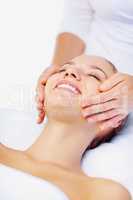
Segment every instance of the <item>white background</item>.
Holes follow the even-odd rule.
[[[29,106],[33,103],[33,99],[36,83],[39,76],[43,69],[49,65],[52,57],[54,46],[55,39],[62,19],[63,9],[63,0],[4,0],[0,0],[0,108],[4,108],[21,110],[25,109],[25,110],[29,109]]]

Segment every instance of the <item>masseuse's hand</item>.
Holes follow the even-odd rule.
[[[133,111],[133,76],[131,75],[125,74],[118,72],[112,76],[107,80],[103,83],[101,84],[99,89],[101,92],[100,94],[90,97],[86,98],[82,103],[82,113],[85,118],[89,121],[102,121],[102,127],[100,128],[113,127],[118,127],[121,121],[128,115],[129,111]]]
[[[38,114],[37,123],[40,123],[38,124],[42,123],[45,117],[45,111],[44,104],[45,98],[44,93],[46,82],[50,76],[56,72],[59,66],[55,65],[57,66],[53,66],[46,68],[48,69],[45,69],[41,75],[38,80],[36,91],[36,95],[35,99],[37,104]]]

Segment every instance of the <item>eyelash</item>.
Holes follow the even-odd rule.
[[[100,78],[95,75],[91,74],[88,74],[88,76],[90,76],[98,80],[99,81],[101,81]]]
[[[101,81],[100,78],[99,79],[96,75],[90,74],[86,74],[89,76],[93,77],[99,81]],[[67,69],[62,69],[58,71],[59,73],[65,71]]]
[[[64,69],[62,69],[57,72],[62,72],[66,70]]]

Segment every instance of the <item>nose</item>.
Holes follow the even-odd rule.
[[[70,77],[74,78],[79,81],[81,80],[80,74],[78,70],[73,68],[68,68],[70,69],[66,69],[65,73],[65,77]]]

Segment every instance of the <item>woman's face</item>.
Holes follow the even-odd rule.
[[[99,89],[98,89],[101,83],[103,82],[115,73],[114,70],[113,66],[107,61],[103,58],[95,56],[91,56],[83,55],[78,57],[77,57],[72,60],[64,65],[53,75],[48,79],[45,89],[45,108],[47,116],[51,117],[49,116],[59,117],[65,120],[66,119],[72,120],[73,119],[81,119],[81,101],[88,98],[93,95],[100,93]]]

